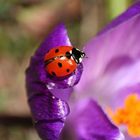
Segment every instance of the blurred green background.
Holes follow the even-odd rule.
[[[0,0],[0,140],[40,140],[32,126],[30,114],[27,102],[25,87],[25,77],[24,73],[26,68],[28,65],[30,56],[32,55],[34,51],[39,45],[43,39],[51,30],[54,26],[63,21],[67,26],[70,38],[74,46],[81,47],[103,27],[115,17],[127,8],[132,2],[132,0]]]

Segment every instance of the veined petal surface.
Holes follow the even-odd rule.
[[[93,100],[83,100],[85,101],[80,101],[80,103],[78,103],[78,106],[74,108],[74,112],[70,115],[72,115],[70,119],[71,129],[71,130],[68,131],[72,131],[73,136],[74,137],[69,140],[124,140],[124,136],[123,135],[116,126],[112,124],[103,111],[99,105]],[[68,128],[70,129],[70,127]]]
[[[82,95],[82,91],[89,93],[91,93],[95,94],[97,93],[90,90],[92,86],[103,85],[101,84],[105,82],[102,79],[108,78],[107,79],[111,78],[110,81],[115,77],[115,74],[123,68],[126,67],[126,68],[133,64],[133,66],[140,57],[140,48],[139,46],[140,42],[139,38],[140,28],[140,17],[139,10],[140,2],[135,5],[129,8],[126,13],[125,13],[121,16],[125,18],[126,15],[129,15],[134,8],[135,14],[131,14],[134,16],[128,16],[127,20],[122,20],[123,21],[118,23],[120,24],[116,24],[115,23],[114,28],[110,28],[105,32],[88,42],[86,46],[85,47],[85,52],[88,58],[84,60],[84,69],[80,82],[76,87],[77,92],[81,93]],[[114,89],[110,86],[105,87],[107,88]],[[104,88],[105,94],[107,94],[106,90]],[[120,21],[119,18],[117,19]],[[137,8],[134,7],[139,7]]]

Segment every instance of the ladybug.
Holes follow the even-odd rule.
[[[69,75],[75,71],[78,65],[79,64],[81,63],[83,58],[85,57],[85,53],[76,48],[75,48],[71,46],[58,46],[60,47],[56,47],[51,49],[45,54],[44,61],[45,65],[45,69],[51,76],[56,77],[63,77]]]

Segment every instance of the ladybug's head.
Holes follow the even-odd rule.
[[[72,55],[74,59],[77,64],[81,63],[84,57],[85,57],[85,53],[76,48],[73,48],[72,51]]]

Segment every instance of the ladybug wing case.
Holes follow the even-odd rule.
[[[70,74],[75,71],[75,70],[77,66],[77,65],[73,59],[68,59],[68,58],[64,56],[62,57],[58,57],[54,58],[53,62],[52,60],[49,64],[47,64],[45,68],[48,73],[53,76],[62,77],[66,76]]]

